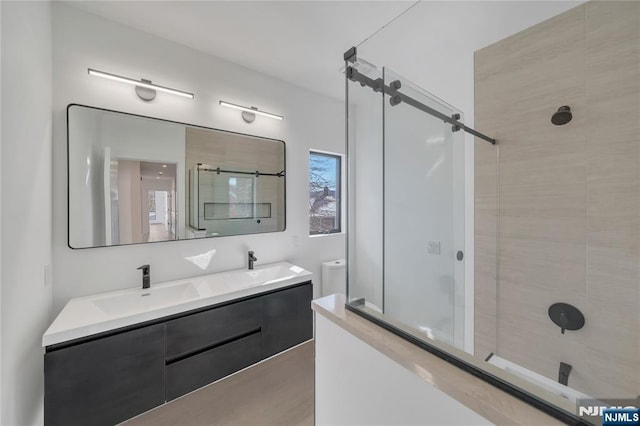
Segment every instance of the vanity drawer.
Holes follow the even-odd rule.
[[[180,318],[166,322],[166,333],[167,337],[166,350],[167,361],[171,361],[177,357],[181,357],[206,347],[211,346],[250,332],[258,331],[262,324],[262,301],[257,298],[235,303]]]
[[[208,384],[260,361],[261,357],[261,332],[257,332],[206,351],[167,365],[166,370],[166,399],[169,401]]]

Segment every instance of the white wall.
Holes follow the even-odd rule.
[[[331,425],[487,425],[491,423],[459,402],[437,389],[397,363],[349,333],[321,315],[316,315],[315,374],[315,421],[318,426]]]
[[[2,195],[2,182],[3,182],[1,170],[2,158],[2,101],[1,103],[2,95],[2,68],[1,64],[2,60],[2,33],[1,29],[2,15],[2,8],[0,5],[0,401],[2,401],[3,376],[2,371],[2,352],[3,348],[2,341],[2,273],[1,275],[2,267]],[[0,422],[2,421],[4,412],[2,408],[2,404],[0,402]]]
[[[29,425],[42,423],[43,379],[43,351],[40,345],[42,335],[50,320],[51,288],[45,284],[45,266],[51,263],[51,173],[52,169],[51,136],[51,7],[49,2],[1,2],[0,6],[2,42],[1,75],[2,107],[1,159],[2,205],[1,221],[2,237],[1,243],[2,257],[1,331],[2,339],[2,416],[0,423],[4,425]]]
[[[78,178],[69,180],[70,191],[85,202],[75,202],[72,211],[72,217],[75,232],[70,238],[72,245],[80,247],[91,244],[94,240],[100,245],[104,245],[104,228],[101,229],[101,222],[99,218],[103,215],[100,210],[104,210],[104,199],[100,200],[95,199],[102,191],[102,182],[103,176],[99,171],[102,167],[102,156],[96,140],[93,144],[87,142],[92,141],[93,135],[99,135],[99,123],[95,114],[87,114],[75,108],[74,112],[82,118],[69,120],[69,134],[74,135],[82,135],[82,139],[88,143],[78,144],[78,149],[73,149],[70,153],[74,164],[82,165],[78,170]],[[100,239],[95,239],[94,235],[100,235]]]
[[[152,283],[218,271],[245,267],[247,249],[255,250],[260,264],[287,259],[315,273],[315,283],[320,283],[320,262],[344,256],[344,235],[332,235],[320,238],[308,238],[308,150],[312,148],[344,153],[344,107],[343,103],[288,84],[185,47],[80,11],[68,5],[55,3],[53,7],[54,185],[54,231],[53,240],[54,274],[54,313],[58,312],[69,298],[140,285],[139,265],[149,263],[152,267]],[[67,247],[66,163],[66,140],[65,107],[72,102],[284,140],[287,144],[287,231],[276,233],[94,249],[72,250]],[[88,67],[138,78],[148,78],[158,83],[194,92],[193,100],[160,93],[153,103],[140,102],[130,86],[88,76]],[[238,112],[218,105],[220,99],[239,104],[251,105],[286,116],[282,122],[258,116],[253,124],[244,123]],[[216,249],[216,254],[206,270],[201,270],[184,258]],[[337,85],[342,83],[340,74],[336,73]]]

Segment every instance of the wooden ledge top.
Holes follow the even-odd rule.
[[[558,420],[504,391],[432,354],[366,319],[345,309],[345,295],[335,294],[312,301],[313,310],[404,367],[422,379],[493,423],[499,425],[558,425],[563,424]]]

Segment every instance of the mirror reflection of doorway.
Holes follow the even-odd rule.
[[[115,159],[111,158],[109,162],[110,171],[109,186],[105,188],[105,194],[110,194],[108,218],[106,222],[110,225],[106,231],[111,237],[110,242],[118,244],[164,241],[176,239],[176,233],[177,213],[176,208],[177,190],[177,167],[176,163],[144,161],[119,158]]]
[[[151,242],[156,241],[165,241],[175,239],[174,230],[172,222],[172,209],[171,202],[172,196],[171,192],[167,191],[147,190],[148,227],[149,231],[147,241]]]
[[[166,241],[176,239],[175,232],[176,206],[175,202],[176,194],[176,164],[153,162],[140,162],[142,189],[141,206],[143,211],[142,218],[142,239],[146,242]]]

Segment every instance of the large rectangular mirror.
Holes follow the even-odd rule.
[[[67,108],[68,136],[68,159],[69,247],[82,248],[281,231],[285,230],[285,142],[277,140],[241,134],[102,109],[73,104]]]

